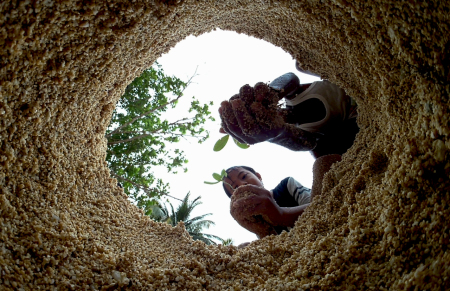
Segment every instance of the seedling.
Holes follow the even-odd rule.
[[[217,181],[213,182],[204,181],[205,184],[213,185],[218,183],[222,182],[228,185],[232,188],[233,188],[230,184],[222,180],[227,176],[226,170],[225,172],[224,168],[221,172],[221,174],[215,173],[212,174],[213,178]]]
[[[217,152],[223,149],[227,143],[229,139],[230,136],[228,134],[218,140],[215,144],[213,150]],[[234,138],[233,139],[234,143],[239,147],[243,149],[245,149],[249,148],[249,145],[247,144],[241,143]]]

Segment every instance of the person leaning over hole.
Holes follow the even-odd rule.
[[[310,151],[315,158],[329,154],[343,154],[350,148],[359,129],[356,122],[356,102],[346,94],[344,90],[326,80],[319,81],[308,84],[301,84],[299,79],[294,73],[287,73],[277,78],[268,85],[259,82],[253,87],[246,85],[240,88],[240,92],[220,104],[219,113],[222,121],[220,132],[229,134],[241,143],[252,144],[267,141],[280,145],[294,151]],[[280,107],[277,102],[284,98],[286,104],[285,108]],[[308,71],[302,70],[297,62],[296,66],[299,71],[312,74]]]
[[[294,225],[298,218],[312,202],[313,198],[321,194],[323,176],[330,169],[332,164],[341,160],[341,156],[336,154],[319,157],[315,162],[313,166],[313,185],[312,190],[303,186],[291,176],[284,179],[272,190],[267,190],[264,186],[261,175],[252,168],[245,166],[235,166],[226,170],[227,175],[223,180],[223,187],[226,194],[231,199],[230,212],[233,218],[244,228],[256,234],[258,239],[273,234],[279,234],[283,231],[289,231]],[[255,194],[246,197],[240,198],[243,194],[250,193]],[[237,247],[244,247],[249,243],[244,243]]]
[[[261,237],[279,232],[293,226],[298,218],[308,206],[315,194],[320,192],[323,175],[327,172],[333,162],[340,160],[340,156],[351,146],[359,129],[356,122],[356,104],[342,89],[326,80],[303,85],[295,74],[288,73],[279,77],[269,84],[258,83],[253,87],[246,85],[240,88],[240,92],[221,104],[219,111],[222,121],[221,132],[229,134],[241,143],[253,144],[268,141],[285,147],[294,151],[310,151],[316,159],[313,171],[313,190],[310,195],[307,190],[292,178],[287,178],[271,191],[264,188],[259,174],[247,167],[230,167],[228,177],[224,179],[226,194],[233,199],[229,209],[233,217],[240,225]],[[286,103],[286,108],[280,107],[277,102],[284,98]],[[311,74],[300,67],[297,62],[296,66],[299,71]],[[254,194],[244,197],[239,197],[243,192]],[[286,205],[283,201],[290,201]]]

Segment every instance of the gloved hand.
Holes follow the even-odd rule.
[[[261,82],[256,84],[254,88],[248,85],[241,87],[239,93],[231,97],[229,101],[223,101],[219,110],[220,116],[222,120],[222,125],[221,132],[229,134],[241,143],[254,144],[265,141],[275,143],[295,151],[306,151],[314,149],[317,143],[317,136],[311,133],[302,130],[295,125],[286,123],[286,118],[288,111],[279,107],[278,104],[280,97],[277,91],[273,90],[267,85]]]

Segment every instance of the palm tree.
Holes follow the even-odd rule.
[[[222,245],[225,246],[233,245],[234,244],[233,239],[229,238],[227,239],[222,240]]]
[[[150,209],[144,214],[147,215],[153,220],[159,222],[167,222],[169,216],[166,206],[162,207],[159,202],[157,205],[151,205],[147,208]]]
[[[193,201],[189,201],[190,192],[189,191],[175,211],[173,206],[169,201],[170,211],[168,210],[167,205],[162,206],[152,206],[152,210],[149,216],[153,219],[160,222],[165,222],[173,226],[177,226],[178,222],[183,221],[186,229],[193,239],[202,241],[208,244],[217,244],[213,239],[223,242],[224,240],[217,236],[210,234],[202,233],[203,229],[208,229],[210,226],[216,224],[212,221],[203,219],[207,216],[212,215],[211,213],[204,214],[193,218],[190,218],[192,212],[194,208],[202,203],[200,200],[201,196],[197,197]]]

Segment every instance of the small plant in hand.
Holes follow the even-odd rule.
[[[224,181],[224,178],[227,177],[227,174],[225,170],[223,168],[220,174],[216,173],[214,173],[212,174],[213,178],[217,181],[213,182],[204,181],[205,184],[213,185],[218,183],[222,182],[228,185],[232,188],[233,188],[230,184]]]
[[[265,83],[259,82],[253,87],[246,85],[240,88],[239,94],[236,94],[230,98],[228,102],[222,102],[219,112],[222,122],[222,127],[219,132],[226,133],[233,129],[234,134],[232,136],[236,145],[245,149],[249,147],[249,144],[253,144],[267,140],[277,135],[285,122],[286,112],[285,105],[280,102],[280,98],[277,91],[272,89]],[[219,151],[223,149],[229,140],[229,133],[216,142],[214,147],[214,151]]]
[[[217,152],[223,149],[227,143],[229,139],[230,136],[227,134],[226,135],[218,140],[215,144],[213,150]],[[248,144],[241,143],[234,138],[233,139],[234,143],[239,147],[243,149],[246,149],[250,147]]]

